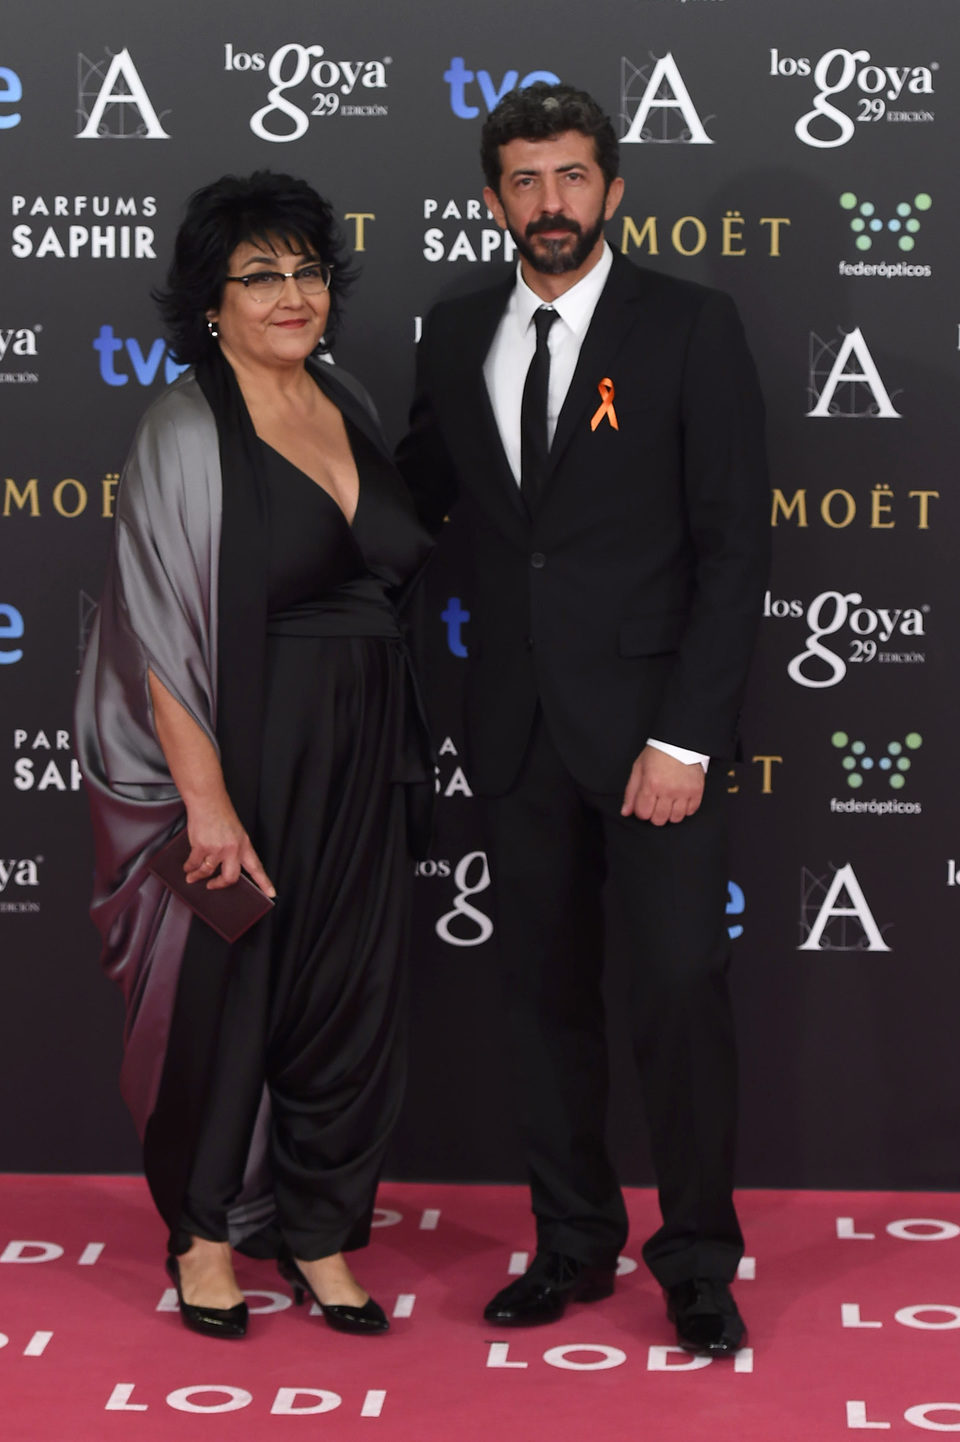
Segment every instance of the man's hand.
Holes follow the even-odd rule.
[[[678,822],[695,813],[701,803],[706,775],[700,763],[686,764],[654,747],[646,746],[633,764],[620,811],[623,816],[633,815],[659,826],[672,822]]]

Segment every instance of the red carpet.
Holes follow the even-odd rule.
[[[749,1256],[736,1290],[754,1345],[735,1362],[702,1364],[672,1350],[658,1290],[637,1260],[640,1240],[655,1226],[655,1198],[644,1190],[628,1194],[634,1232],[615,1297],[599,1304],[574,1306],[549,1328],[497,1333],[479,1319],[483,1303],[522,1264],[515,1254],[531,1243],[526,1197],[522,1188],[385,1185],[374,1246],[358,1259],[358,1273],[395,1320],[389,1336],[359,1339],[339,1335],[292,1305],[288,1291],[267,1264],[240,1261],[239,1279],[255,1312],[247,1340],[230,1343],[195,1337],[180,1327],[161,1268],[164,1234],[139,1178],[6,1176],[0,1178],[0,1437],[3,1442],[151,1442],[155,1439],[262,1442],[291,1437],[369,1442],[670,1442],[805,1442],[871,1435],[897,1439],[960,1430],[960,1197],[952,1195],[746,1192],[740,1198]]]

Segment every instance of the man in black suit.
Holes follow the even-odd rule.
[[[482,144],[486,204],[521,252],[516,274],[432,309],[419,348],[417,393],[399,460],[425,519],[437,529],[453,505],[468,535],[473,568],[465,739],[474,787],[488,802],[497,914],[537,1229],[537,1254],[528,1272],[494,1297],[484,1315],[500,1325],[530,1325],[561,1317],[567,1303],[609,1296],[627,1228],[622,1195],[606,1149],[607,1058],[601,990],[605,881],[632,943],[632,1020],[663,1221],[643,1249],[684,1348],[718,1357],[741,1347],[746,1332],[729,1290],[744,1245],[732,1199],[736,1076],[735,1045],[727,986],[725,764],[735,751],[738,711],[761,609],[769,537],[761,396],[735,307],[725,294],[636,268],[612,252],[602,232],[622,198],[617,142],[608,119],[590,97],[567,86],[534,85],[506,96],[486,120]]]

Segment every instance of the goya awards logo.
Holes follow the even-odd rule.
[[[877,816],[922,814],[922,803],[917,800],[904,801],[900,799],[910,780],[914,762],[924,740],[918,731],[909,731],[903,737],[872,745],[844,730],[838,730],[831,735],[831,744],[840,754],[840,763],[848,792],[855,793],[842,799],[835,796],[830,801],[831,812]]]
[[[38,898],[40,883],[40,868],[44,860],[44,856],[0,858],[0,914],[39,914],[41,907]]]
[[[774,599],[768,590],[765,597],[763,616],[775,620],[802,619],[809,631],[803,649],[793,656],[787,666],[788,675],[797,684],[809,689],[823,689],[837,685],[846,677],[849,665],[882,664],[924,664],[926,654],[916,646],[925,635],[930,606],[868,606],[860,592],[825,591],[819,594],[805,606],[801,600]]]
[[[839,273],[846,277],[930,278],[933,268],[927,263],[915,263],[903,258],[912,256],[917,246],[923,218],[933,207],[932,197],[926,192],[916,193],[911,200],[902,199],[884,210],[874,200],[862,197],[851,191],[844,191],[839,198],[839,205],[849,216],[848,233],[856,250],[864,257],[870,255],[870,260],[840,261]]]
[[[486,853],[480,849],[464,855],[455,863],[448,859],[428,859],[418,862],[415,867],[415,875],[426,880],[439,879],[445,881],[445,892],[451,881],[455,889],[451,908],[438,917],[434,927],[436,934],[449,945],[458,948],[468,948],[484,944],[493,935],[494,925],[490,917],[471,900],[490,888],[491,876]]]
[[[797,79],[812,78],[815,90],[812,108],[802,114],[794,126],[795,135],[805,144],[815,148],[833,148],[847,144],[855,135],[858,124],[882,122],[909,123],[933,122],[934,114],[926,98],[934,94],[934,74],[939,67],[938,63],[897,65],[875,63],[869,50],[837,48],[827,51],[815,61],[805,56],[781,55],[778,49],[771,48],[769,75],[779,78]]]
[[[0,384],[35,383],[40,379],[36,368],[38,355],[38,338],[42,330],[42,324],[32,326],[0,328]]]
[[[254,134],[264,141],[282,143],[298,140],[305,135],[314,119],[356,117],[381,118],[389,115],[384,95],[388,86],[387,73],[393,59],[389,56],[375,59],[333,59],[323,45],[292,42],[280,46],[268,59],[265,52],[244,52],[227,42],[224,53],[224,69],[231,73],[265,72],[270,84],[265,104],[254,112],[249,123]]]
[[[704,126],[717,117],[713,115],[700,116],[676,61],[671,52],[659,58],[652,55],[646,64],[638,66],[626,57],[621,57],[620,92],[620,117],[623,128],[621,143],[678,144],[713,144]]]

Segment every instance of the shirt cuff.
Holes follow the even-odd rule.
[[[646,744],[661,751],[687,765],[699,762],[706,774],[709,764],[709,756],[698,752],[660,741],[648,738]]]

